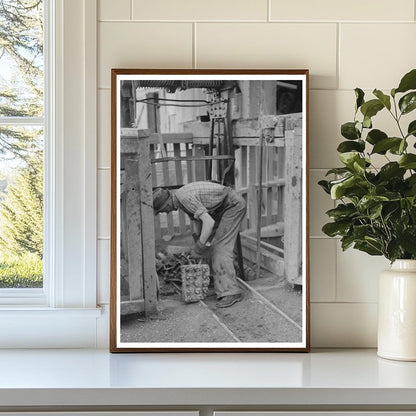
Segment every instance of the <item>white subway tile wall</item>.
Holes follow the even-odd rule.
[[[107,239],[99,239],[97,243],[97,273],[98,277],[97,288],[97,298],[99,304],[107,303],[110,295],[110,281],[109,277],[110,271],[110,241],[107,237]]]
[[[312,302],[335,302],[336,298],[336,281],[334,277],[336,276],[336,256],[338,240],[334,239],[320,238],[313,238],[310,242],[310,283],[311,285],[310,298]]]
[[[414,0],[397,0],[393,2],[389,0],[368,0],[364,1],[360,0],[339,1],[327,0],[271,0],[271,20],[279,20],[330,21],[402,21],[413,21]]]
[[[226,0],[228,1],[220,0],[153,0],[150,2],[147,0],[133,0],[133,20],[146,20],[207,21],[216,21],[220,20],[235,21],[252,21],[254,20],[267,21],[268,15],[268,0]]]
[[[110,223],[111,201],[111,173],[110,169],[106,168],[99,168],[97,175],[98,203],[98,209],[97,218],[98,224],[97,228],[98,238],[104,239],[110,237]]]
[[[111,88],[111,68],[192,68],[193,27],[192,23],[160,23],[112,22],[106,21],[99,24],[98,36],[99,40],[98,49],[98,87],[103,88]]]
[[[287,69],[298,68],[310,68],[310,79],[311,87],[326,89],[336,88],[337,82],[337,25],[330,23],[317,24],[293,23],[201,23],[196,25],[196,67],[201,68],[279,68]]]
[[[340,88],[349,89],[359,86],[363,89],[391,89],[397,83],[401,76],[411,68],[415,68],[416,58],[416,24],[412,23],[386,23],[380,24],[373,23],[369,24],[340,24],[340,44],[339,48],[340,66],[340,77],[339,82]]]
[[[98,122],[97,129],[99,137],[97,145],[97,165],[102,168],[111,168],[111,93],[110,89],[102,89],[98,91],[97,109],[98,113]]]
[[[324,237],[325,235],[321,229],[324,224],[328,222],[329,218],[325,213],[329,210],[335,207],[334,201],[329,196],[317,183],[322,179],[328,179],[325,175],[327,170],[309,170],[309,192],[310,223],[310,237]],[[333,177],[329,178],[333,180]]]
[[[98,20],[130,20],[131,16],[131,8],[132,10],[131,0],[116,0],[118,1],[110,0],[100,0],[98,6]]]
[[[318,0],[312,3],[307,0],[230,0],[226,2],[215,0],[155,0],[150,2],[145,0],[98,0],[98,132],[98,234],[97,238],[98,264],[98,299],[103,305],[109,301],[110,175],[111,154],[110,143],[110,72],[111,68],[310,68],[310,153],[309,157],[310,213],[311,342],[313,347],[376,347],[378,272],[389,266],[386,260],[353,251],[342,252],[338,240],[326,237],[320,229],[327,219],[324,212],[335,205],[316,183],[324,177],[325,170],[338,165],[336,146],[341,140],[339,132],[341,123],[352,120],[354,116],[354,87],[364,88],[369,96],[374,88],[389,90],[397,85],[401,75],[416,66],[416,47],[415,0],[370,0],[363,2],[359,0]],[[393,123],[386,114],[376,120],[380,128],[391,129]]]

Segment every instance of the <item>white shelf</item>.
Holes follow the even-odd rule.
[[[332,407],[349,406],[383,407],[408,406],[412,410],[416,409],[416,363],[388,361],[377,357],[375,350],[318,350],[311,353],[239,353],[221,354],[217,353],[111,354],[103,350],[0,350],[0,409],[24,407],[34,409],[38,407],[89,406],[133,406],[137,408],[148,406],[192,406],[196,408],[207,406],[215,408],[227,406],[268,406],[278,408],[300,406]]]

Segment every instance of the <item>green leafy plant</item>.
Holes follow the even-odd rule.
[[[332,237],[340,236],[343,251],[351,247],[373,255],[382,255],[392,262],[398,259],[416,259],[416,156],[415,152],[416,120],[404,123],[402,116],[409,114],[416,109],[416,69],[413,69],[402,78],[397,88],[393,88],[389,96],[376,88],[373,92],[374,97],[366,102],[364,90],[355,88],[356,99],[354,120],[343,124],[341,128],[341,134],[346,140],[340,143],[337,149],[343,166],[329,170],[326,175],[336,175],[334,180],[323,180],[318,183],[334,200],[338,201],[337,207],[326,212],[333,221],[324,225],[322,229],[325,234]],[[387,111],[395,122],[395,132],[390,134],[373,127],[373,117],[382,111]],[[381,156],[386,162],[381,166],[374,161]]]

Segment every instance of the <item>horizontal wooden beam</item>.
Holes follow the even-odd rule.
[[[126,133],[121,135],[121,153],[128,153],[133,154],[137,153],[139,143],[138,139],[149,138],[149,142],[152,146],[160,143],[159,139],[161,135],[164,144],[191,143],[193,143],[193,137],[192,133],[175,133],[163,134],[137,135],[137,133],[142,131],[135,129],[121,129],[124,130],[128,130]],[[136,135],[134,135],[132,130],[136,131]]]
[[[260,254],[261,267],[266,270],[278,276],[284,276],[284,259],[275,252],[274,253],[266,249],[261,249]],[[257,263],[257,250],[256,239],[248,236],[241,232],[241,240],[243,255],[243,257],[253,263]],[[261,245],[265,244],[263,241]]]
[[[120,133],[120,137],[121,139],[126,138],[133,138],[137,139],[138,138],[149,137],[151,133],[150,134],[150,130],[146,129],[128,128],[121,128]]]
[[[163,140],[164,144],[169,144],[188,143],[192,143],[193,139],[193,135],[190,131],[186,133],[173,133],[159,134],[155,133],[150,135],[150,144],[158,144],[159,142],[159,137],[161,136]]]
[[[142,299],[138,300],[121,301],[120,304],[120,313],[122,316],[131,314],[144,312],[144,300]]]
[[[262,227],[261,228],[261,237],[263,238],[280,237],[285,234],[284,233],[284,222],[280,222],[273,224]],[[254,238],[256,235],[256,230],[247,230],[246,229],[245,234]],[[273,247],[278,249],[279,250],[283,251],[282,249],[272,246]],[[268,243],[263,243],[266,244]]]
[[[234,160],[236,159],[232,156],[228,155],[216,155],[212,156],[197,156],[175,157],[166,157],[151,159],[151,163],[157,163],[173,161],[194,161],[215,160]]]
[[[240,137],[233,137],[233,144],[236,146],[260,146],[260,139],[257,137],[253,137],[249,138],[245,137],[244,138]],[[285,140],[281,138],[275,138],[271,143],[267,143],[267,147],[285,147]],[[208,146],[209,144],[209,138],[194,137],[193,142],[195,145],[199,145]]]
[[[241,234],[241,238],[246,240],[248,244],[252,244],[256,249],[257,251],[257,242],[255,237],[256,233],[256,230],[246,230],[242,233]],[[283,254],[284,250],[271,244],[261,241],[261,246],[263,249],[268,251],[281,257],[283,257]],[[254,237],[253,235],[254,232]]]

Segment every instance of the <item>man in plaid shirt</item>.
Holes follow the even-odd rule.
[[[155,189],[153,193],[153,204],[155,215],[161,212],[170,212],[174,210],[181,209],[191,218],[194,231],[198,237],[193,250],[200,255],[211,255],[214,288],[218,298],[217,307],[222,308],[231,306],[242,299],[242,292],[237,282],[234,264],[234,247],[239,230],[246,211],[246,203],[240,195],[230,188],[217,183],[200,181],[187,184],[175,191],[162,188]]]

